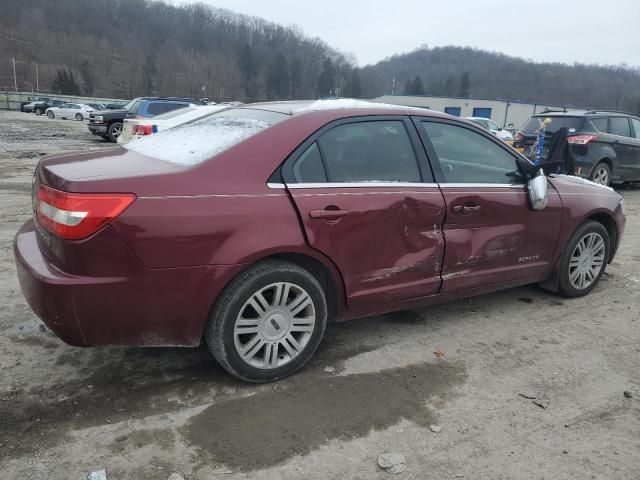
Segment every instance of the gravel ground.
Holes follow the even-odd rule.
[[[193,480],[216,479],[385,478],[391,474],[377,467],[378,454],[393,451],[404,455],[397,479],[637,479],[640,467],[640,189],[622,189],[629,218],[622,248],[597,289],[584,299],[566,300],[531,286],[439,306],[332,325],[313,363],[299,374],[276,384],[253,386],[234,381],[217,366],[204,349],[82,349],[66,346],[42,328],[20,294],[11,248],[13,235],[30,214],[30,178],[40,155],[62,150],[107,148],[111,145],[91,136],[83,122],[52,120],[30,114],[0,112],[0,291],[4,300],[0,316],[0,479],[84,479],[89,471],[107,468],[108,479],[167,479],[173,471]]]

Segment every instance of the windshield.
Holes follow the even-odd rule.
[[[129,150],[134,151],[166,161],[183,165],[192,165],[200,163],[239,143],[273,125],[289,117],[285,114],[257,109],[232,109],[221,112],[216,112],[200,120],[173,128],[152,136],[147,137],[131,142],[124,147]]]
[[[547,126],[546,131],[548,133],[554,133],[561,128],[566,127],[575,131],[579,130],[582,126],[584,122],[584,117],[550,116],[534,116],[529,119],[522,128],[522,131],[526,133],[535,133],[540,127],[545,118],[551,119],[551,123]]]

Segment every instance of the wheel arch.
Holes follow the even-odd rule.
[[[612,158],[609,158],[612,156],[604,156],[596,162],[595,162],[593,167],[591,170],[589,177],[590,178],[592,177],[597,167],[602,163],[606,164],[609,168],[610,172],[610,175],[613,176],[614,171],[614,167]]]
[[[611,263],[615,255],[618,242],[618,226],[615,220],[611,214],[603,211],[599,211],[589,215],[578,227],[589,221],[595,221],[603,225],[606,229],[610,238],[610,249],[608,263]]]

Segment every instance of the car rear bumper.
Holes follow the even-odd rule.
[[[35,223],[30,219],[17,233],[14,242],[14,252],[20,285],[24,296],[34,313],[64,342],[76,346],[120,345],[125,346],[198,346],[211,306],[226,284],[243,269],[243,265],[207,266],[160,269],[151,269],[141,266],[135,273],[129,272],[122,276],[86,276],[69,274],[60,270],[44,255],[38,243]]]
[[[90,132],[95,135],[106,135],[107,133],[107,125],[103,125],[93,124],[91,123],[87,125]]]

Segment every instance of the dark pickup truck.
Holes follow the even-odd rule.
[[[174,110],[192,105],[205,105],[203,101],[190,98],[178,97],[140,97],[132,100],[121,109],[115,110],[105,110],[91,113],[88,126],[89,131],[93,134],[115,143],[120,135],[123,127],[124,119],[129,118],[150,118]]]

